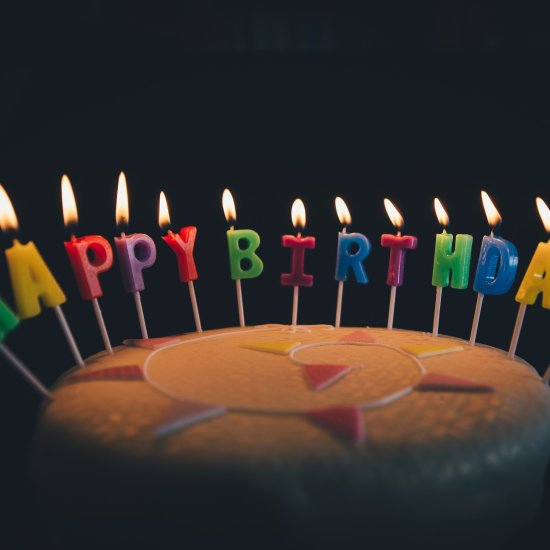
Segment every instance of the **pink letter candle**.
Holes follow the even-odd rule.
[[[315,237],[302,237],[300,231],[296,236],[288,235],[283,235],[282,240],[282,246],[292,250],[291,273],[286,273],[281,275],[281,284],[285,286],[293,286],[292,330],[296,331],[298,310],[299,289],[301,286],[310,287],[313,285],[313,275],[304,273],[305,253],[306,249],[311,249],[315,248]],[[291,214],[292,222],[295,228],[304,228],[306,223],[306,216],[305,207],[301,199],[296,199],[292,205]]]
[[[402,236],[401,231],[404,221],[402,216],[389,199],[384,199],[384,203],[388,216],[398,231],[397,235],[385,234],[381,235],[381,246],[390,248],[390,253],[386,283],[391,287],[387,329],[392,329],[394,316],[396,292],[396,288],[403,285],[404,281],[405,255],[406,251],[417,248],[417,238],[413,236]]]

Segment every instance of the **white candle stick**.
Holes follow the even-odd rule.
[[[245,321],[243,301],[242,292],[241,282],[240,278],[235,280],[236,288],[237,304],[238,308],[238,312],[240,327],[245,327]]]
[[[291,321],[293,331],[295,331],[297,326],[298,311],[299,295],[299,286],[294,286],[293,289],[293,296],[292,319],[292,323]]]
[[[100,306],[97,298],[91,299],[92,305],[101,334],[106,351],[113,356],[113,350],[111,345],[110,340],[104,320]]]
[[[79,350],[70,328],[60,306],[55,306],[53,309],[56,316],[66,339],[73,356],[76,363],[79,367],[85,367],[85,364],[82,358]]]
[[[515,356],[516,351],[519,338],[521,331],[526,309],[527,304],[521,303],[519,306],[515,324],[511,341],[509,349],[508,356],[513,359]]]
[[[469,343],[471,346],[475,345],[480,317],[484,295],[484,294],[478,292],[477,297],[474,315],[471,331]]]
[[[47,399],[52,400],[54,399],[51,393],[36,377],[26,366],[9,348],[2,344],[0,344],[0,352],[36,390]]]
[[[141,301],[140,292],[136,291],[133,294],[135,302],[139,323],[142,336],[143,340],[148,338],[148,333],[147,329],[143,310]]]
[[[188,281],[188,286],[192,307],[196,329],[197,332],[202,332],[202,328],[201,321],[196,298],[193,281]]]
[[[433,326],[432,335],[435,337],[439,336],[438,335],[439,328],[440,312],[442,299],[442,295],[443,287],[438,286],[436,289],[436,296],[434,309]]]
[[[391,286],[389,306],[388,315],[387,329],[392,330],[393,328],[394,314],[395,309],[396,293],[397,287],[395,286]]]
[[[339,281],[338,285],[337,298],[336,310],[335,327],[339,329],[341,322],[341,315],[343,296],[344,283],[343,281]]]

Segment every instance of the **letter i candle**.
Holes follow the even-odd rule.
[[[25,244],[21,244],[18,239],[14,237],[13,245],[5,250],[13,293],[19,318],[24,319],[30,318],[40,314],[42,306],[53,309],[66,339],[76,364],[81,367],[85,366],[77,345],[61,308],[61,304],[65,303],[66,299],[65,295],[38,251],[34,243],[30,241]],[[19,227],[18,220],[10,200],[4,188],[0,185],[0,225],[3,232],[17,232]]]
[[[391,287],[388,314],[387,328],[391,330],[393,325],[397,287],[402,286],[404,282],[405,256],[407,250],[416,249],[417,245],[417,238],[413,236],[402,236],[401,233],[404,223],[403,218],[399,212],[390,200],[386,198],[384,204],[387,214],[397,231],[397,235],[385,234],[381,235],[381,246],[390,248],[389,262],[386,283]]]
[[[225,217],[230,226],[226,234],[228,245],[231,278],[235,280],[238,312],[240,326],[245,327],[245,319],[241,283],[241,279],[257,278],[263,271],[263,262],[255,252],[258,248],[260,244],[260,237],[258,233],[249,229],[243,229],[235,230],[234,226],[236,222],[236,210],[234,201],[231,193],[229,189],[225,189],[222,196],[222,204]],[[247,262],[246,266],[243,262]]]
[[[156,247],[150,236],[142,233],[127,235],[124,231],[129,221],[129,214],[128,195],[125,175],[122,171],[119,176],[117,193],[116,210],[116,223],[121,232],[120,237],[114,239],[120,266],[124,290],[133,294],[141,332],[142,338],[147,339],[148,333],[142,306],[140,292],[145,289],[143,270],[154,265],[156,258]]]
[[[483,237],[473,288],[477,294],[476,305],[472,325],[469,344],[475,345],[483,301],[485,295],[502,295],[509,291],[515,279],[518,263],[518,253],[514,244],[494,234],[495,229],[500,225],[502,219],[498,211],[487,193],[482,190],[481,195],[484,209],[491,231],[490,236]]]
[[[201,321],[194,286],[194,280],[198,279],[198,275],[193,255],[193,251],[197,232],[196,226],[187,226],[180,229],[179,234],[174,233],[170,228],[170,216],[165,193],[161,192],[159,198],[159,205],[158,222],[161,230],[168,232],[161,237],[174,252],[177,258],[179,278],[181,282],[187,283],[190,297],[196,330],[198,332],[202,332]]]
[[[436,287],[436,296],[433,323],[433,336],[438,336],[440,312],[443,288],[449,286],[456,289],[464,289],[468,286],[470,262],[473,236],[464,234],[457,234],[454,252],[453,249],[453,235],[448,233],[449,218],[439,199],[435,197],[434,206],[439,223],[443,226],[442,232],[436,235],[432,281],[432,285]]]
[[[306,249],[315,249],[315,237],[302,237],[301,232],[305,227],[306,221],[306,213],[304,204],[301,199],[296,199],[292,205],[291,216],[293,226],[298,229],[297,235],[282,235],[282,246],[288,248],[292,248],[291,273],[286,273],[281,275],[281,284],[284,286],[293,286],[292,326],[292,330],[295,331],[297,326],[299,291],[300,286],[309,287],[313,286],[313,275],[304,273],[305,253]]]
[[[64,243],[67,254],[73,270],[82,299],[91,302],[106,350],[109,354],[113,354],[111,343],[99,304],[98,300],[103,294],[98,275],[110,269],[113,263],[113,255],[111,247],[106,239],[98,235],[87,236],[76,238],[73,232],[78,224],[78,212],[72,187],[68,176],[63,175],[61,184],[63,216],[66,229],[70,232],[70,240]]]
[[[335,278],[338,282],[337,301],[336,307],[335,326],[336,328],[340,327],[344,283],[348,280],[349,272],[353,271],[355,277],[357,282],[365,285],[368,281],[367,274],[362,262],[367,258],[371,250],[371,246],[366,236],[359,233],[355,233],[347,234],[347,228],[351,223],[351,216],[346,204],[340,197],[336,197],[335,204],[337,215],[342,226],[342,230],[338,234],[338,240]],[[351,252],[354,246],[356,247],[356,252]]]
[[[542,294],[542,307],[550,310],[550,239],[546,243],[540,242],[537,247],[514,299],[520,303],[509,350],[509,357],[514,358],[527,305],[533,305],[541,292]],[[550,210],[544,201],[538,196],[536,202],[537,208],[545,229],[548,234],[550,234]]]

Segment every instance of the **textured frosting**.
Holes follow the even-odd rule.
[[[380,345],[357,346],[346,344],[308,348],[294,354],[301,362],[345,364],[352,367],[348,374],[323,391],[313,392],[305,383],[303,369],[287,356],[245,348],[250,344],[280,341],[308,343],[334,342],[358,329],[316,326],[291,334],[286,327],[269,325],[244,329],[229,329],[181,336],[181,344],[153,351],[134,347],[116,347],[114,357],[101,353],[87,360],[89,371],[115,365],[145,365],[146,381],[102,381],[67,383],[78,371],[68,374],[55,386],[55,401],[43,408],[30,461],[38,490],[51,508],[70,518],[75,529],[104,525],[120,533],[146,516],[159,529],[173,530],[175,517],[188,532],[207,530],[213,526],[234,534],[246,530],[243,518],[253,518],[293,537],[327,533],[335,526],[339,540],[368,518],[371,532],[386,537],[386,525],[397,525],[430,541],[457,529],[450,543],[463,544],[465,540],[497,540],[532,516],[541,496],[544,471],[550,452],[550,391],[533,368],[519,360],[510,360],[503,351],[480,345],[471,347],[458,339],[403,330],[367,329]],[[419,359],[426,371],[457,376],[494,387],[494,393],[414,391],[388,405],[362,412],[366,430],[366,442],[354,446],[296,413],[318,407],[367,403],[416,385],[421,375],[414,359],[399,351],[405,345],[463,346],[461,351]],[[229,407],[226,415],[181,430],[159,440],[153,432],[176,397]],[[162,515],[161,528],[151,519]]]

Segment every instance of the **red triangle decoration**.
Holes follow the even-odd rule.
[[[351,371],[351,367],[346,365],[330,364],[305,364],[303,367],[303,372],[308,383],[312,390],[316,391],[323,390],[344,376]]]
[[[365,432],[362,412],[360,408],[356,406],[332,406],[324,408],[314,409],[304,412],[311,421],[336,435],[357,444],[364,442],[365,436]]]
[[[495,388],[490,385],[482,384],[465,379],[445,374],[431,372],[424,375],[420,380],[416,386],[415,389],[419,391],[439,391],[462,392],[481,393],[494,392]]]
[[[168,409],[163,420],[154,431],[157,438],[163,437],[172,433],[186,428],[194,424],[223,415],[227,412],[225,407],[221,405],[213,405],[190,401],[174,401]]]
[[[376,339],[366,330],[357,330],[350,333],[340,338],[339,341],[344,342],[356,342],[371,343],[375,343]]]
[[[159,349],[174,343],[180,341],[180,339],[175,337],[162,337],[160,338],[134,339],[125,339],[123,342],[124,345],[132,347],[139,347],[154,350]]]
[[[95,370],[90,370],[86,369],[82,371],[78,371],[73,375],[65,380],[65,382],[70,383],[84,382],[88,381],[107,380],[138,381],[143,380],[144,378],[142,370],[138,365],[125,365],[121,366],[117,366],[107,367]]]

